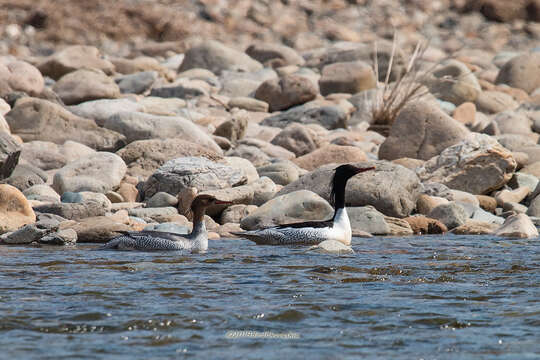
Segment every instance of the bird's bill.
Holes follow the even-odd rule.
[[[373,167],[361,168],[357,168],[356,174],[357,172],[357,174],[360,173],[371,170],[374,170],[375,168],[375,166],[371,166]]]
[[[215,203],[217,205],[230,205],[233,203],[230,201],[225,201],[219,200],[215,200],[214,204]]]

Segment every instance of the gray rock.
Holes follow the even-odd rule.
[[[58,144],[62,144],[68,140],[76,141],[97,150],[110,151],[114,151],[125,144],[125,136],[112,130],[99,128],[93,120],[81,118],[71,113],[60,106],[51,102],[44,100],[32,98],[19,100],[14,108],[5,116],[9,124],[13,134],[19,135],[25,142],[39,140],[46,141],[50,141]],[[62,128],[62,132],[57,130]]]
[[[41,205],[34,207],[34,211],[38,212],[57,215],[69,220],[77,220],[92,217],[105,215],[107,209],[101,204],[97,202],[87,202],[85,203],[53,203],[45,205]]]
[[[250,230],[263,228],[288,223],[309,220],[322,220],[331,217],[334,211],[327,201],[311,191],[305,190],[299,190],[275,198],[267,202],[242,220],[241,225],[242,229]]]
[[[522,134],[504,134],[495,136],[494,137],[502,146],[511,151],[522,151],[522,149],[533,146],[536,146],[536,142],[533,137],[528,135]]]
[[[265,63],[274,60],[280,60],[282,65],[303,65],[305,62],[302,56],[301,56],[293,49],[287,46],[281,44],[263,43],[256,43],[249,46],[246,50],[246,54],[253,58],[261,63]]]
[[[537,192],[535,192],[534,196],[530,202],[527,212],[527,215],[535,217],[540,217],[540,196],[537,195]]]
[[[529,174],[518,172],[516,172],[508,183],[508,184],[512,189],[516,189],[522,187],[528,187],[532,192],[536,189],[539,182],[539,180],[536,176]]]
[[[139,176],[145,179],[149,177],[155,171],[167,161],[175,158],[192,156],[195,157],[204,157],[210,160],[220,160],[223,158],[221,154],[211,150],[201,145],[188,141],[176,138],[170,139],[155,139],[134,141],[118,151],[117,153],[124,161],[128,167],[127,174],[134,176]]]
[[[482,91],[478,96],[475,102],[478,111],[487,114],[493,114],[508,110],[512,110],[516,109],[520,105],[513,98],[511,95],[498,91]]]
[[[318,148],[317,136],[314,131],[307,126],[295,123],[288,126],[284,129],[271,140],[271,143],[282,147],[294,153],[298,157],[310,153]]]
[[[29,244],[35,241],[37,241],[48,232],[47,230],[38,228],[35,224],[28,224],[19,229],[4,236],[3,237],[3,242],[7,244]]]
[[[93,69],[80,69],[62,76],[53,87],[54,91],[66,105],[71,105],[81,103],[81,102],[107,98],[116,98],[120,96],[120,89],[114,80],[101,71]]]
[[[64,203],[82,203],[83,201],[83,197],[81,193],[79,192],[66,191],[62,193],[61,198],[61,202]]]
[[[199,191],[228,188],[241,185],[247,183],[247,177],[241,170],[221,163],[214,162],[204,158],[186,157],[171,160],[167,162],[154,172],[154,173],[144,184],[142,190],[143,198],[148,198],[158,192],[163,191],[176,196],[183,189],[190,187],[196,187]]]
[[[221,160],[222,163],[232,167],[241,171],[241,172],[246,178],[248,184],[252,183],[258,180],[259,176],[255,167],[250,161],[242,158],[238,157],[227,156]]]
[[[389,160],[393,160],[404,157],[427,160],[435,156],[448,147],[457,143],[466,138],[469,132],[464,126],[443,112],[437,107],[429,102],[423,101],[419,101],[409,104],[401,111],[390,129],[390,133],[387,139],[381,145],[379,149],[379,158]]]
[[[225,70],[243,71],[247,72],[256,71],[262,69],[261,64],[244,53],[238,51],[230,48],[217,41],[210,40],[206,40],[192,47],[186,52],[182,64],[178,70],[180,72],[195,68],[200,68],[207,69],[218,75]]]
[[[361,207],[347,207],[347,211],[350,219],[351,227],[353,231],[363,231],[375,235],[386,235],[390,233],[390,228],[385,220],[385,216],[374,208],[373,206],[363,206]]]
[[[4,57],[0,62],[0,96],[4,96],[10,93],[17,92],[23,92],[35,96],[41,93],[44,87],[44,80],[39,70],[32,65],[26,62],[8,58],[10,57]]]
[[[476,77],[466,65],[458,60],[451,59],[442,63],[436,70],[432,72],[432,78],[424,81],[424,84],[429,88],[430,92],[440,99],[459,105],[467,101],[474,102],[481,91],[481,88]]]
[[[257,112],[268,112],[270,106],[266,102],[248,97],[244,97],[240,96],[241,97],[237,97],[231,98],[227,104],[229,108],[236,108],[243,109],[248,111]]]
[[[174,207],[169,207],[141,208],[136,208],[128,209],[129,216],[133,216],[141,218],[147,221],[152,221],[163,222],[159,219],[166,217],[178,215],[178,210]]]
[[[316,251],[320,253],[329,254],[335,254],[339,255],[350,254],[354,254],[354,250],[349,246],[342,243],[338,241],[332,240],[327,240],[322,242],[317,245],[310,247],[309,250]]]
[[[175,223],[162,223],[160,224],[151,224],[145,227],[144,230],[157,231],[168,232],[175,233],[181,235],[185,235],[189,233],[190,232],[190,228],[186,226],[179,225]]]
[[[271,143],[267,142],[263,140],[250,138],[245,138],[237,142],[240,145],[254,146],[258,148],[270,157],[285,160],[290,160],[295,158],[295,154],[288,150],[278,145],[275,145]]]
[[[176,197],[169,194],[165,192],[159,192],[155,194],[152,197],[146,201],[146,208],[172,207],[176,206],[178,204],[178,200]]]
[[[287,111],[265,118],[261,123],[261,125],[284,128],[293,123],[310,124],[317,124],[322,126],[327,129],[347,128],[348,115],[344,110],[337,106],[330,106],[312,107],[315,105],[293,107]]]
[[[126,75],[120,76],[115,79],[115,81],[119,87],[121,93],[134,94],[141,94],[150,89],[155,82],[158,78],[158,73],[155,71],[144,71]]]
[[[297,180],[299,177],[299,169],[294,163],[287,161],[278,162],[256,168],[260,177],[266,176],[272,180],[276,184],[283,185],[287,185],[292,182]]]
[[[21,153],[21,146],[12,136],[5,132],[0,131],[0,180],[10,177],[16,166],[19,160],[19,157]]]
[[[222,86],[220,93],[231,98],[236,97],[247,97],[252,96],[260,85],[267,80],[277,78],[277,74],[274,70],[265,68],[259,71],[249,73],[228,71],[223,72],[219,79]]]
[[[83,102],[77,105],[73,105],[68,107],[71,112],[81,117],[94,120],[98,126],[103,126],[108,118],[117,113],[124,112],[132,112],[145,111],[145,107],[142,103],[136,102],[126,98],[121,99],[103,99]]]
[[[532,134],[531,124],[529,119],[523,114],[512,111],[507,110],[496,115],[493,121],[497,123],[497,126],[502,134]]]
[[[27,188],[47,182],[48,178],[47,174],[44,171],[29,164],[18,164],[9,178],[5,179],[3,182],[11,185],[22,191],[26,190]]]
[[[102,193],[109,191],[118,186],[126,173],[127,167],[122,159],[116,154],[104,152],[98,152],[89,156],[72,162],[62,168],[54,175],[53,182],[53,187],[60,195],[66,191],[90,191]]]
[[[242,219],[250,214],[258,208],[254,205],[236,204],[228,207],[224,209],[220,216],[219,224],[234,223],[240,223]]]
[[[246,132],[248,124],[248,115],[246,111],[241,111],[233,114],[232,118],[222,123],[218,126],[214,132],[214,135],[224,137],[234,143],[243,138]]]
[[[269,104],[269,111],[271,112],[285,110],[290,108],[296,105],[300,105],[312,100],[317,96],[318,91],[311,81],[303,77],[295,75],[285,75],[284,77],[267,80],[260,85],[255,92],[254,97]]]
[[[136,112],[122,112],[114,115],[109,118],[104,125],[105,128],[113,130],[125,135],[129,143],[138,140],[153,139],[158,138],[162,139],[173,138],[180,138],[204,146],[213,151],[220,153],[221,150],[211,137],[192,122],[182,117],[162,116],[158,116]]]
[[[450,230],[466,223],[468,217],[466,212],[461,205],[454,202],[451,202],[447,204],[442,204],[433,209],[428,215],[428,217],[441,221]]]
[[[35,185],[28,188],[23,191],[23,193],[28,200],[35,200],[47,202],[60,202],[60,196],[53,188],[46,184],[38,184],[40,185]]]
[[[532,93],[536,89],[540,87],[540,73],[539,69],[540,65],[540,53],[536,52],[537,53],[528,53],[514,57],[503,66],[494,82],[498,84],[506,84],[512,87],[523,89],[528,93]]]
[[[241,144],[236,147],[228,151],[225,155],[232,157],[238,157],[249,160],[254,166],[262,166],[270,162],[270,157],[260,149],[255,146]]]
[[[497,141],[486,135],[474,133],[466,140],[447,148],[439,155],[429,160],[421,167],[417,169],[417,173],[422,181],[437,182],[444,184],[451,188],[468,192],[474,194],[486,194],[501,187],[510,180],[516,167],[516,163],[509,151],[501,146]]]
[[[77,233],[75,230],[69,228],[67,229],[63,229],[56,232],[51,233],[39,239],[39,243],[49,245],[63,246],[72,244],[76,243],[78,238]]]
[[[359,206],[372,205],[379,211],[388,216],[403,217],[409,216],[416,206],[416,202],[421,190],[421,184],[414,172],[402,166],[384,162],[365,163],[352,164],[361,167],[376,166],[375,170],[360,174],[348,180],[346,191],[346,201],[349,206]],[[318,194],[325,199],[330,200],[330,183],[336,165],[326,165],[308,173],[296,181],[286,186],[278,192],[278,196],[302,189],[308,189]]]
[[[209,93],[209,86],[204,82],[200,80],[186,80],[181,78],[172,84],[168,85],[160,86],[156,86],[150,91],[150,96],[165,98],[173,98],[190,99],[196,97],[203,96],[207,96]]]

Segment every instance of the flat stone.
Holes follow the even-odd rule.
[[[266,118],[260,123],[262,125],[281,128],[285,128],[291,124],[295,123],[306,124],[315,124],[320,125],[327,129],[347,128],[348,114],[339,107],[335,106],[323,106],[317,107],[313,105],[308,106],[303,105],[294,107],[279,114],[273,115]]]
[[[155,83],[158,78],[158,73],[155,71],[143,71],[141,72],[134,73],[127,75],[120,76],[114,79],[119,88],[121,93],[126,94],[141,94],[151,89],[152,85]]]
[[[361,206],[359,207],[347,207],[347,211],[350,219],[351,227],[354,232],[363,231],[375,235],[388,235],[390,232],[390,228],[385,220],[385,216],[374,208],[373,206]]]
[[[342,243],[338,241],[332,240],[326,240],[310,248],[309,250],[313,250],[321,253],[342,255],[345,254],[354,254],[354,250],[349,246]]]
[[[96,216],[80,220],[76,223],[69,226],[68,228],[74,230],[77,235],[77,243],[105,243],[113,238],[122,234],[122,232],[128,231],[132,231],[132,228],[125,224],[119,223],[106,216]]]
[[[499,224],[492,223],[475,220],[469,219],[466,223],[457,227],[452,230],[452,233],[459,235],[486,235],[494,233],[500,226]]]
[[[91,202],[81,203],[52,203],[33,207],[36,212],[52,214],[57,215],[70,220],[78,220],[90,217],[105,215],[107,209],[100,203],[92,201]]]
[[[69,105],[78,104],[82,102],[100,99],[113,98],[119,97],[120,93],[120,89],[113,79],[109,77],[100,70],[86,69],[80,69],[62,76],[53,86],[53,90],[62,100],[65,104]]]
[[[122,99],[102,99],[83,102],[77,105],[68,106],[69,111],[81,117],[94,120],[98,126],[103,126],[108,118],[117,113],[122,112],[137,112],[139,111],[144,112],[146,108],[142,103],[133,101],[129,99],[124,98]]]
[[[302,56],[301,56],[293,49],[287,46],[281,44],[275,43],[256,43],[249,46],[246,50],[246,54],[263,64],[273,60],[279,59],[282,63],[282,65],[303,65],[305,62]]]
[[[237,108],[255,112],[268,112],[269,108],[269,104],[263,101],[247,97],[235,97],[231,98],[227,104],[229,108]]]

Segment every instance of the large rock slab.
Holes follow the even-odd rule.
[[[0,96],[4,96],[12,92],[24,92],[32,96],[36,96],[42,92],[44,87],[44,80],[39,70],[32,65],[23,61],[15,60],[5,60],[0,59]]]
[[[18,163],[21,152],[22,147],[12,136],[5,132],[0,132],[0,180],[7,178],[11,175],[15,168]]]
[[[53,182],[53,187],[60,195],[67,191],[75,192],[84,191],[89,191],[101,193],[105,193],[113,189],[118,186],[126,173],[127,167],[123,160],[116,154],[105,152],[98,152],[87,157],[72,162],[63,167],[54,175]]]
[[[242,170],[222,163],[214,162],[205,158],[199,157],[183,157],[168,161],[155,171],[144,184],[142,190],[143,198],[148,198],[158,192],[163,191],[175,196],[181,191],[190,187],[194,187],[201,191],[208,190],[229,188],[247,183],[247,178]]]
[[[113,238],[122,234],[122,232],[134,230],[127,225],[118,222],[106,216],[95,216],[82,219],[75,224],[69,226],[69,228],[74,230],[77,234],[77,243],[105,243]]]
[[[113,79],[109,77],[100,70],[88,69],[81,69],[65,75],[58,80],[53,87],[54,92],[59,96],[66,105],[78,104],[82,102],[100,99],[112,98],[116,98],[120,96],[120,89]]]
[[[90,201],[82,203],[53,203],[45,204],[34,207],[34,210],[39,213],[52,214],[62,217],[69,220],[78,220],[95,216],[103,216],[107,211],[106,207],[102,203],[94,201]]]
[[[417,170],[417,174],[423,182],[436,182],[441,183],[451,188],[468,192],[474,194],[486,194],[501,187],[511,179],[516,167],[516,163],[509,151],[501,146],[495,139],[483,134],[472,134],[469,138],[444,150],[441,154],[427,161],[422,167]]]
[[[21,191],[14,187],[7,184],[0,184],[0,234],[10,231],[13,231],[24,225],[34,223],[36,220],[36,216],[30,204]]]
[[[261,122],[261,125],[276,127],[284,129],[291,124],[295,123],[306,124],[315,124],[320,125],[327,129],[347,128],[348,114],[341,108],[337,106],[321,106],[309,105],[305,105],[297,106],[278,114],[267,117]]]
[[[270,112],[285,110],[296,105],[300,105],[314,99],[317,95],[318,91],[314,84],[308,79],[304,77],[296,75],[286,75],[280,78],[270,79],[262,83],[257,89],[254,97],[269,104],[269,108]]]
[[[459,204],[455,202],[448,202],[450,203],[440,205],[434,208],[428,215],[429,218],[436,219],[443,223],[448,229],[452,229],[465,224],[468,218],[467,214],[464,208]]]
[[[366,161],[367,157],[364,151],[357,147],[353,146],[342,146],[330,144],[293,160],[295,164],[304,169],[311,171],[323,165],[333,163],[349,163]]]
[[[125,136],[117,132],[98,127],[94,121],[76,116],[60,106],[51,102],[45,100],[33,98],[20,99],[12,110],[5,116],[13,134],[20,136],[24,142],[37,140],[53,142],[57,144],[62,144],[69,139],[83,144],[97,150],[108,151],[114,151],[125,144]]]
[[[188,120],[182,117],[172,116],[159,116],[136,112],[122,112],[112,116],[105,122],[104,127],[125,135],[129,143],[137,140],[154,139],[159,138],[163,139],[172,138],[180,138],[206,147],[215,152],[220,153],[221,149],[210,136],[195,124]]]
[[[334,211],[327,201],[316,194],[308,190],[299,190],[274,198],[255,210],[241,221],[241,227],[246,230],[251,230],[269,227],[289,223],[313,220],[325,220],[332,217]]]
[[[217,41],[211,40],[207,40],[190,48],[186,53],[178,72],[182,72],[190,69],[199,68],[207,69],[218,75],[224,70],[228,70],[250,72],[262,69],[262,65],[260,63],[244,53],[228,47]]]
[[[177,138],[170,139],[160,139],[140,140],[132,142],[115,153],[123,159],[127,166],[127,172],[129,175],[142,177],[146,179],[168,160],[183,157],[203,157],[212,160],[219,160],[223,158],[221,154],[211,150],[204,146],[192,142]]]
[[[384,215],[372,206],[361,206],[359,207],[347,207],[347,211],[350,219],[351,227],[353,232],[363,231],[375,235],[386,235],[390,233],[390,226],[386,223]]]
[[[495,81],[498,84],[506,84],[512,87],[523,89],[528,93],[532,93],[536,89],[540,87],[540,52],[533,52],[514,57],[506,63],[500,71]]]
[[[76,46],[71,46],[55,53],[42,61],[38,66],[41,73],[54,79],[58,79],[64,75],[70,72],[85,68],[88,69],[99,69],[109,75],[113,73],[114,69],[114,65],[110,62],[102,58],[98,49],[92,46],[74,45]]]
[[[388,138],[382,143],[379,149],[379,159],[393,160],[406,157],[418,159],[427,160],[437,155],[446,148],[457,143],[466,138],[469,132],[463,125],[446,114],[437,105],[424,101],[419,101],[409,104],[401,111],[393,124],[392,124]]]
[[[538,237],[539,235],[537,228],[528,216],[524,214],[519,214],[508,217],[505,221],[504,224],[493,234],[497,236],[516,238],[527,238]]]
[[[376,166],[375,170],[356,175],[348,181],[346,191],[346,201],[349,206],[359,206],[372,205],[379,211],[388,216],[401,217],[409,216],[415,208],[417,199],[420,194],[421,183],[414,172],[402,166],[384,162],[364,162],[362,163],[354,163],[355,166],[363,167]],[[337,164],[332,165],[326,165],[308,173],[296,181],[286,186],[278,192],[278,196],[302,189],[309,189],[329,201],[330,197],[330,182]]]

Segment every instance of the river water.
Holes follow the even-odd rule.
[[[71,248],[0,247],[0,359],[129,359],[212,358],[415,359],[540,359],[540,240],[513,240],[481,236],[448,236],[353,239],[354,255],[338,256],[306,252],[305,248],[257,246],[244,240],[211,241],[208,253],[193,255],[184,253],[91,251],[94,246],[82,245]]]

